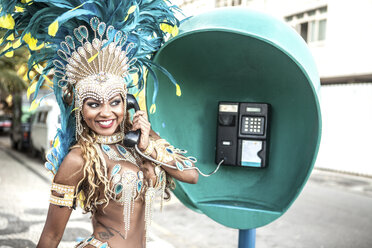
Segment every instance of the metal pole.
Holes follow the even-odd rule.
[[[239,241],[238,248],[255,248],[256,234],[256,229],[248,229],[246,230],[239,230]]]

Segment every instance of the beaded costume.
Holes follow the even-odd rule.
[[[48,87],[53,91],[61,112],[61,127],[58,131],[54,144],[54,149],[48,156],[47,169],[56,174],[63,159],[81,134],[81,106],[84,99],[91,96],[103,102],[116,93],[120,93],[125,100],[128,89],[143,90],[146,75],[152,76],[154,80],[153,102],[150,110],[154,111],[159,82],[154,71],[155,68],[166,74],[176,87],[176,92],[179,96],[179,87],[172,76],[163,68],[151,60],[166,40],[178,34],[179,21],[173,13],[180,10],[167,0],[20,0],[14,1],[0,0],[0,28],[5,32],[0,40],[1,56],[12,56],[12,52],[21,47],[27,47],[31,55],[28,62],[29,71],[35,70],[41,74],[31,79],[31,84],[28,90],[28,95],[33,95],[32,107],[38,106],[42,99],[37,99],[37,95],[41,87]]]
[[[27,47],[30,53],[28,64],[30,70],[36,70],[40,75],[32,79],[27,95],[33,95],[32,108],[38,105],[42,99],[37,99],[38,92],[41,87],[48,87],[53,91],[61,112],[61,127],[58,131],[51,150],[47,155],[46,168],[55,175],[69,150],[79,139],[83,139],[83,124],[82,107],[85,99],[92,98],[100,102],[106,102],[119,93],[124,101],[130,88],[136,88],[138,92],[144,88],[145,74],[152,76],[154,84],[153,100],[150,111],[154,113],[158,82],[154,68],[167,75],[176,87],[176,93],[180,96],[180,89],[172,76],[162,67],[152,62],[152,58],[168,38],[177,35],[179,22],[173,13],[179,9],[166,0],[20,0],[16,1],[0,0],[0,27],[4,35],[0,40],[1,56],[12,56],[12,52],[21,47]],[[130,228],[130,217],[134,209],[134,202],[142,197],[145,202],[145,230],[150,225],[154,196],[159,193],[163,200],[166,183],[166,175],[159,165],[155,165],[156,181],[146,181],[140,167],[143,161],[134,148],[124,147],[121,142],[125,136],[124,121],[120,125],[120,132],[108,137],[97,135],[94,147],[99,155],[105,177],[110,183],[108,196],[110,201],[114,201],[122,205],[125,227],[125,238]],[[52,183],[50,203],[63,207],[74,208],[78,200],[85,200],[77,196],[82,190],[74,186]],[[151,140],[149,149],[155,149],[161,161],[170,162],[169,158],[182,158],[174,155],[183,152]],[[109,247],[108,243],[103,243],[93,236],[80,243],[77,247],[84,247],[89,244],[98,247]],[[183,164],[176,165],[180,170],[194,161],[183,157]],[[108,202],[104,198],[94,203],[98,206]],[[131,164],[137,167],[136,171],[127,169],[126,166]],[[110,172],[107,163],[115,163]],[[126,108],[124,103],[124,113]]]
[[[158,166],[154,168],[156,179],[154,183],[150,180],[149,182],[145,180],[143,171],[141,169],[142,159],[133,148],[126,148],[120,144],[106,144],[102,143],[99,147],[101,149],[100,156],[103,166],[107,170],[109,163],[113,164],[111,171],[107,176],[110,181],[110,200],[112,200],[123,205],[123,212],[125,227],[125,238],[130,228],[130,220],[131,214],[134,210],[134,201],[142,197],[145,201],[145,231],[151,222],[152,214],[152,207],[155,195],[161,196],[161,199],[160,203],[162,208],[166,183],[166,172]],[[127,169],[125,165],[128,162],[134,165],[138,168],[136,171]],[[96,204],[101,205],[107,202],[103,199]]]

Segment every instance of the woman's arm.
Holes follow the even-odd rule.
[[[38,244],[37,248],[57,248],[62,238],[65,228],[70,216],[72,209],[65,207],[61,207],[51,204],[50,203],[45,225]]]
[[[62,238],[66,225],[72,212],[72,208],[64,206],[62,207],[50,203],[48,212],[47,217],[37,248],[56,248],[60,242]],[[82,156],[79,148],[75,148],[71,150],[62,163],[53,181],[57,184],[62,185],[69,186],[73,186],[76,192],[76,187],[83,175],[82,170],[81,170],[84,164]],[[64,195],[53,190],[51,195],[58,197],[63,197]]]
[[[133,130],[137,130],[140,129],[141,131],[140,141],[139,142],[138,147],[141,151],[145,151],[148,146],[149,146],[150,142],[150,137],[154,140],[160,139],[160,136],[155,133],[151,128],[151,124],[148,121],[147,114],[143,111],[137,111],[133,117]],[[162,166],[163,169],[167,171],[167,173],[177,180],[188,183],[195,184],[197,183],[199,174],[195,169],[181,171],[177,169],[173,169],[165,166]],[[150,155],[152,158],[156,159],[158,155],[155,149]],[[176,161],[174,160],[167,163],[176,167]],[[191,163],[191,166],[194,167],[194,164]]]
[[[180,181],[192,184],[196,184],[197,183],[199,174],[198,173],[195,169],[181,171],[177,169],[174,169],[164,166],[161,167],[170,175],[174,178]],[[152,130],[150,132],[150,137],[155,140],[161,139],[161,137]],[[151,157],[152,157],[156,159],[157,157],[157,153],[155,149],[151,155]],[[167,163],[176,167],[176,161],[171,161]],[[192,162],[192,167],[196,166]]]

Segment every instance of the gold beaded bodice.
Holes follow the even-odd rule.
[[[145,174],[141,167],[144,161],[136,152],[135,149],[125,147],[120,144],[110,144],[112,145],[102,144],[98,146],[100,150],[99,152],[103,166],[106,170],[106,175],[110,182],[109,193],[109,198],[123,206],[123,212],[125,227],[125,237],[130,227],[130,217],[134,210],[134,202],[139,199],[144,200],[145,206],[145,224],[146,228],[150,224],[152,216],[152,207],[155,196],[160,194],[161,198],[161,208],[162,208],[166,183],[166,172],[158,166],[153,167],[155,176],[155,178],[145,178]],[[100,204],[107,203],[103,199],[97,202]]]

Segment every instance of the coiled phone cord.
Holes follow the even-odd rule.
[[[135,148],[138,153],[145,158],[153,162],[164,166],[170,168],[178,170],[179,169],[175,166],[164,163],[156,160],[149,156],[147,156],[140,151],[137,145],[135,145]],[[205,174],[198,169],[200,168],[194,167],[187,167],[183,169],[185,170],[189,170],[193,169],[197,170],[199,174],[205,177],[208,177],[216,173],[220,167],[220,165],[224,162],[223,158],[219,163],[216,169],[212,172],[208,174]]]

